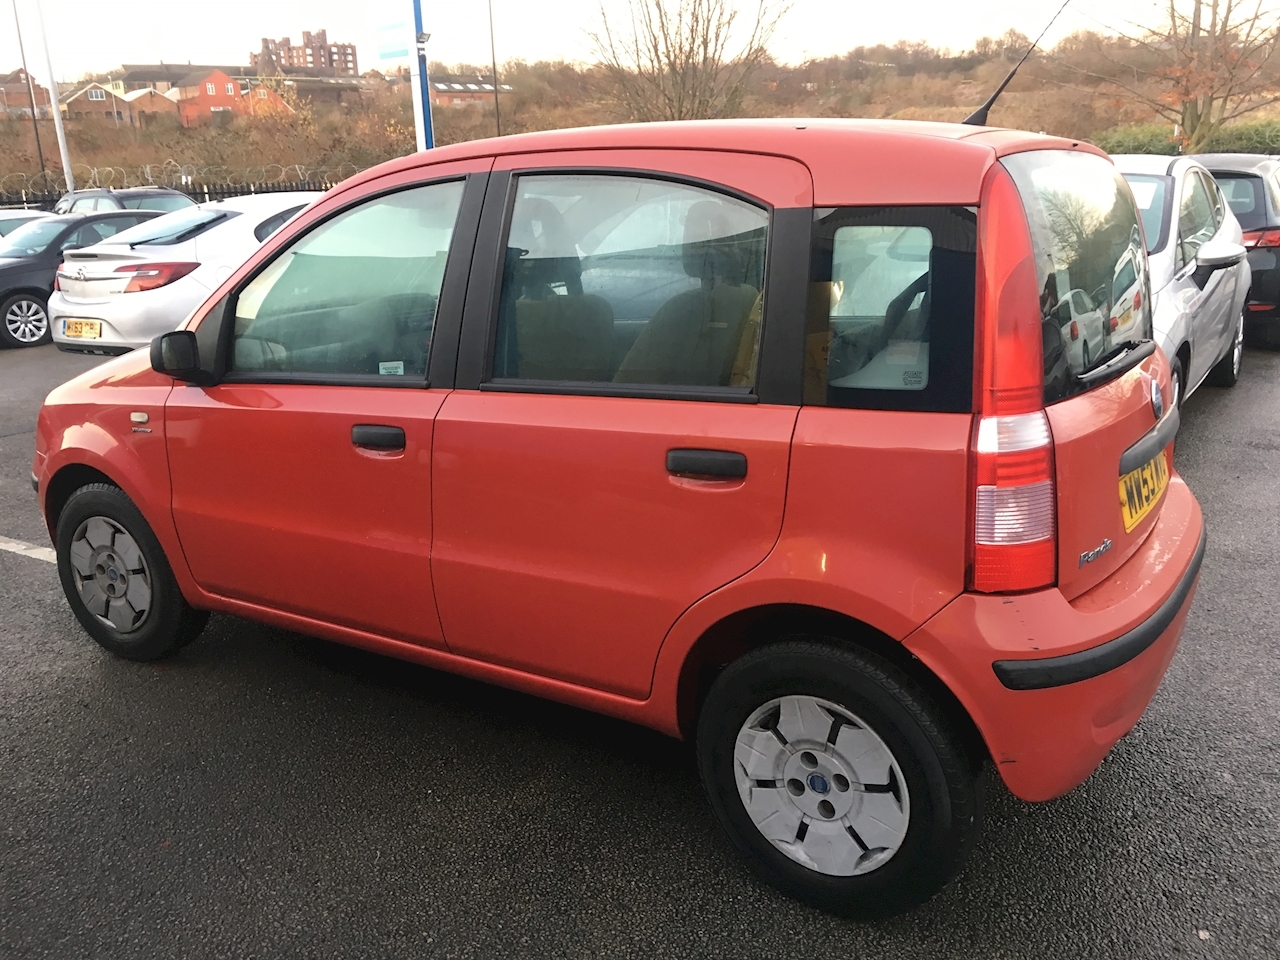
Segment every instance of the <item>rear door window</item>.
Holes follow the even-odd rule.
[[[1243,230],[1256,230],[1266,227],[1266,212],[1262,178],[1254,176],[1219,173],[1213,175],[1224,196],[1228,206],[1236,217]]]
[[[676,182],[621,175],[550,175],[519,178],[505,255],[492,373],[494,380],[550,381],[562,384],[614,384],[724,388],[753,387],[760,330],[768,212],[735,197]]]
[[[425,378],[437,303],[465,181],[458,180],[412,188],[369,200],[343,212],[293,241],[237,295],[231,368],[238,373],[276,373],[384,378]]]
[[[1143,234],[1134,195],[1113,165],[1099,156],[1063,151],[1035,151],[1009,156],[1001,161],[1016,182],[1027,214],[1041,291],[1042,322],[1055,328],[1043,337],[1047,344],[1056,336],[1063,350],[1045,350],[1045,403],[1052,403],[1084,390],[1078,377],[1108,361],[1128,344],[1152,338],[1150,288]],[[1067,318],[1058,307],[1063,297],[1075,289],[1082,292],[1093,309]],[[1212,227],[1212,211],[1202,187],[1199,195],[1208,224]]]
[[[1171,209],[1169,199],[1173,181],[1172,177],[1152,175],[1124,174],[1139,209],[1148,251],[1154,253],[1162,250],[1166,241]]]
[[[968,411],[971,405],[974,283],[976,274],[976,214],[963,207],[825,208],[815,212],[805,350],[804,401],[809,404],[884,409]]]

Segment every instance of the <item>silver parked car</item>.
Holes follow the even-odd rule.
[[[1193,158],[1144,155],[1120,155],[1112,158],[1129,184],[1140,209],[1149,257],[1155,339],[1171,361],[1175,402],[1179,404],[1203,382],[1228,388],[1238,379],[1243,351],[1244,305],[1251,280],[1241,228],[1210,172]]]

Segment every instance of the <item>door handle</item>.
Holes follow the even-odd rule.
[[[720,479],[744,479],[747,475],[747,459],[745,455],[736,452],[720,450],[682,448],[669,450],[666,455],[666,468],[669,473],[676,475]]]
[[[351,438],[353,445],[367,449],[385,451],[402,451],[405,447],[406,440],[404,430],[399,427],[371,424],[357,424],[352,427]]]

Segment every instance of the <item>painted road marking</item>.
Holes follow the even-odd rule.
[[[0,535],[0,550],[9,552],[56,564],[56,553],[52,548],[40,546],[9,538]]]

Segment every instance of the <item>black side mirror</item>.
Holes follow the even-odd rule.
[[[212,378],[200,365],[199,349],[196,335],[193,331],[180,330],[163,334],[153,339],[150,349],[151,367],[157,372],[198,385],[206,385],[212,382]]]

